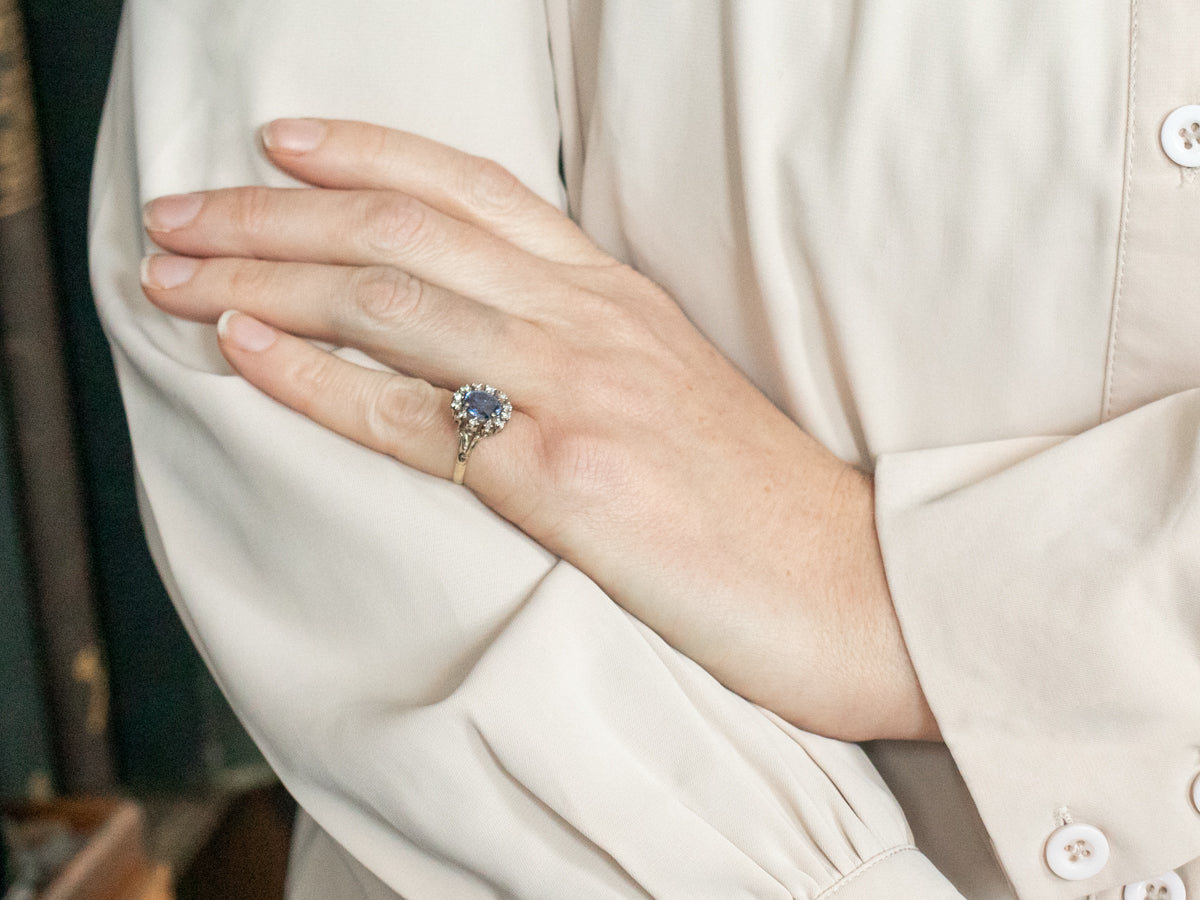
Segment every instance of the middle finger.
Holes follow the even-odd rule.
[[[174,253],[203,257],[240,257],[361,266],[392,265],[430,284],[500,307],[528,306],[549,281],[548,264],[484,230],[444,214],[407,195],[398,192],[242,187],[158,198],[147,205],[144,216],[147,232],[159,246]]]

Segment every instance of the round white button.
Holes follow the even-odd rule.
[[[1062,826],[1053,833],[1045,845],[1045,859],[1052,872],[1061,878],[1072,881],[1084,880],[1098,874],[1108,862],[1110,850],[1107,838],[1097,827],[1079,823]]]
[[[1174,872],[1169,872],[1150,880],[1125,886],[1123,894],[1123,900],[1186,900],[1186,889],[1180,877]]]
[[[1162,126],[1161,141],[1164,150],[1170,159],[1181,166],[1192,168],[1200,167],[1200,105],[1191,105],[1178,108],[1169,115]]]
[[[1193,804],[1198,813],[1200,813],[1200,775],[1198,775],[1192,784],[1191,795]]]

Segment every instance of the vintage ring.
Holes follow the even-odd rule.
[[[502,430],[512,416],[512,405],[505,393],[489,385],[476,383],[463,385],[454,394],[450,405],[458,428],[459,446],[453,476],[454,484],[463,484],[467,462],[470,454],[480,439]]]

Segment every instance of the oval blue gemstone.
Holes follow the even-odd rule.
[[[466,393],[463,399],[465,410],[472,419],[483,422],[489,419],[502,408],[501,400],[487,391],[473,390]]]

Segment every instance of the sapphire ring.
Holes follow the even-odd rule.
[[[476,383],[463,385],[454,394],[450,404],[458,429],[459,446],[453,476],[454,484],[463,484],[467,462],[470,454],[480,439],[498,432],[504,428],[512,414],[512,405],[505,393],[489,385]]]

